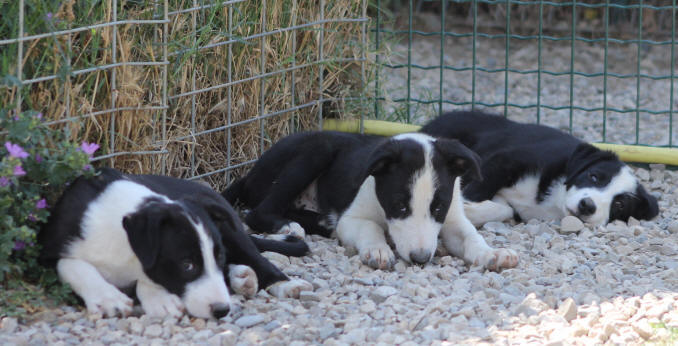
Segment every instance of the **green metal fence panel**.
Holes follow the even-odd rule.
[[[393,10],[394,16],[377,0],[373,18],[372,36],[376,69],[370,93],[374,100],[372,117],[412,123],[421,123],[440,112],[456,108],[489,108],[512,119],[517,111],[533,113],[529,121],[543,123],[545,117],[559,117],[560,126],[571,132],[583,123],[596,132],[598,142],[671,147],[676,147],[674,120],[677,99],[675,93],[676,1],[629,0],[549,1],[497,0],[399,1]],[[448,96],[451,92],[445,83],[450,76],[463,76],[470,94]],[[483,63],[480,47],[503,42],[503,58]],[[552,47],[569,48],[569,61],[556,69],[550,61]],[[428,72],[438,71],[435,83],[430,81],[430,95],[426,95],[414,80]],[[600,89],[600,100],[582,102],[581,85]],[[515,50],[527,46],[528,57],[535,60],[534,66],[527,67],[514,58]],[[497,86],[491,99],[480,88],[481,80],[493,80]],[[453,60],[447,56],[453,50],[468,50],[469,59]],[[518,100],[513,92],[516,85],[530,90],[530,97]],[[645,130],[650,124],[666,132],[660,136]],[[429,41],[430,51],[423,54],[418,41]],[[545,91],[551,89],[557,90],[557,100]],[[402,80],[393,81],[390,76],[402,74]],[[650,63],[662,58],[661,68]],[[457,44],[451,48],[448,39]]]

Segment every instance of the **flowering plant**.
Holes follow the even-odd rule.
[[[41,112],[28,111],[15,116],[6,109],[0,109],[0,282],[9,275],[35,274],[43,272],[37,265],[38,248],[36,244],[37,233],[49,214],[48,209],[66,184],[82,174],[93,175],[90,161],[94,153],[99,148],[97,144],[84,142],[79,145],[68,141],[62,131],[56,131],[43,124]]]

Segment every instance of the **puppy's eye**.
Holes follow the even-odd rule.
[[[590,173],[589,176],[590,180],[595,183],[598,182],[598,176],[594,173]]]
[[[186,260],[182,262],[181,266],[183,271],[186,272],[192,272],[195,270],[195,266],[193,262],[189,260]]]

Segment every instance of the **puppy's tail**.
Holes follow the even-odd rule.
[[[231,184],[222,192],[222,196],[232,205],[236,205],[241,195],[244,184],[244,178],[240,178]]]
[[[284,235],[282,240],[276,240],[256,237],[251,235],[250,237],[259,251],[261,252],[268,251],[279,253],[288,256],[297,257],[301,257],[311,252],[305,241],[290,235]]]

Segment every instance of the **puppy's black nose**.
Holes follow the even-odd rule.
[[[578,205],[578,211],[580,215],[587,216],[593,214],[596,210],[596,206],[594,202],[591,198],[585,198],[581,200],[580,201]]]
[[[417,250],[411,251],[409,255],[410,256],[410,260],[414,263],[420,264],[424,264],[428,263],[431,257],[431,252],[423,249],[419,249]]]
[[[216,304],[211,304],[210,307],[212,314],[216,319],[220,319],[228,314],[230,310],[230,306],[228,304],[218,303],[214,303]]]

